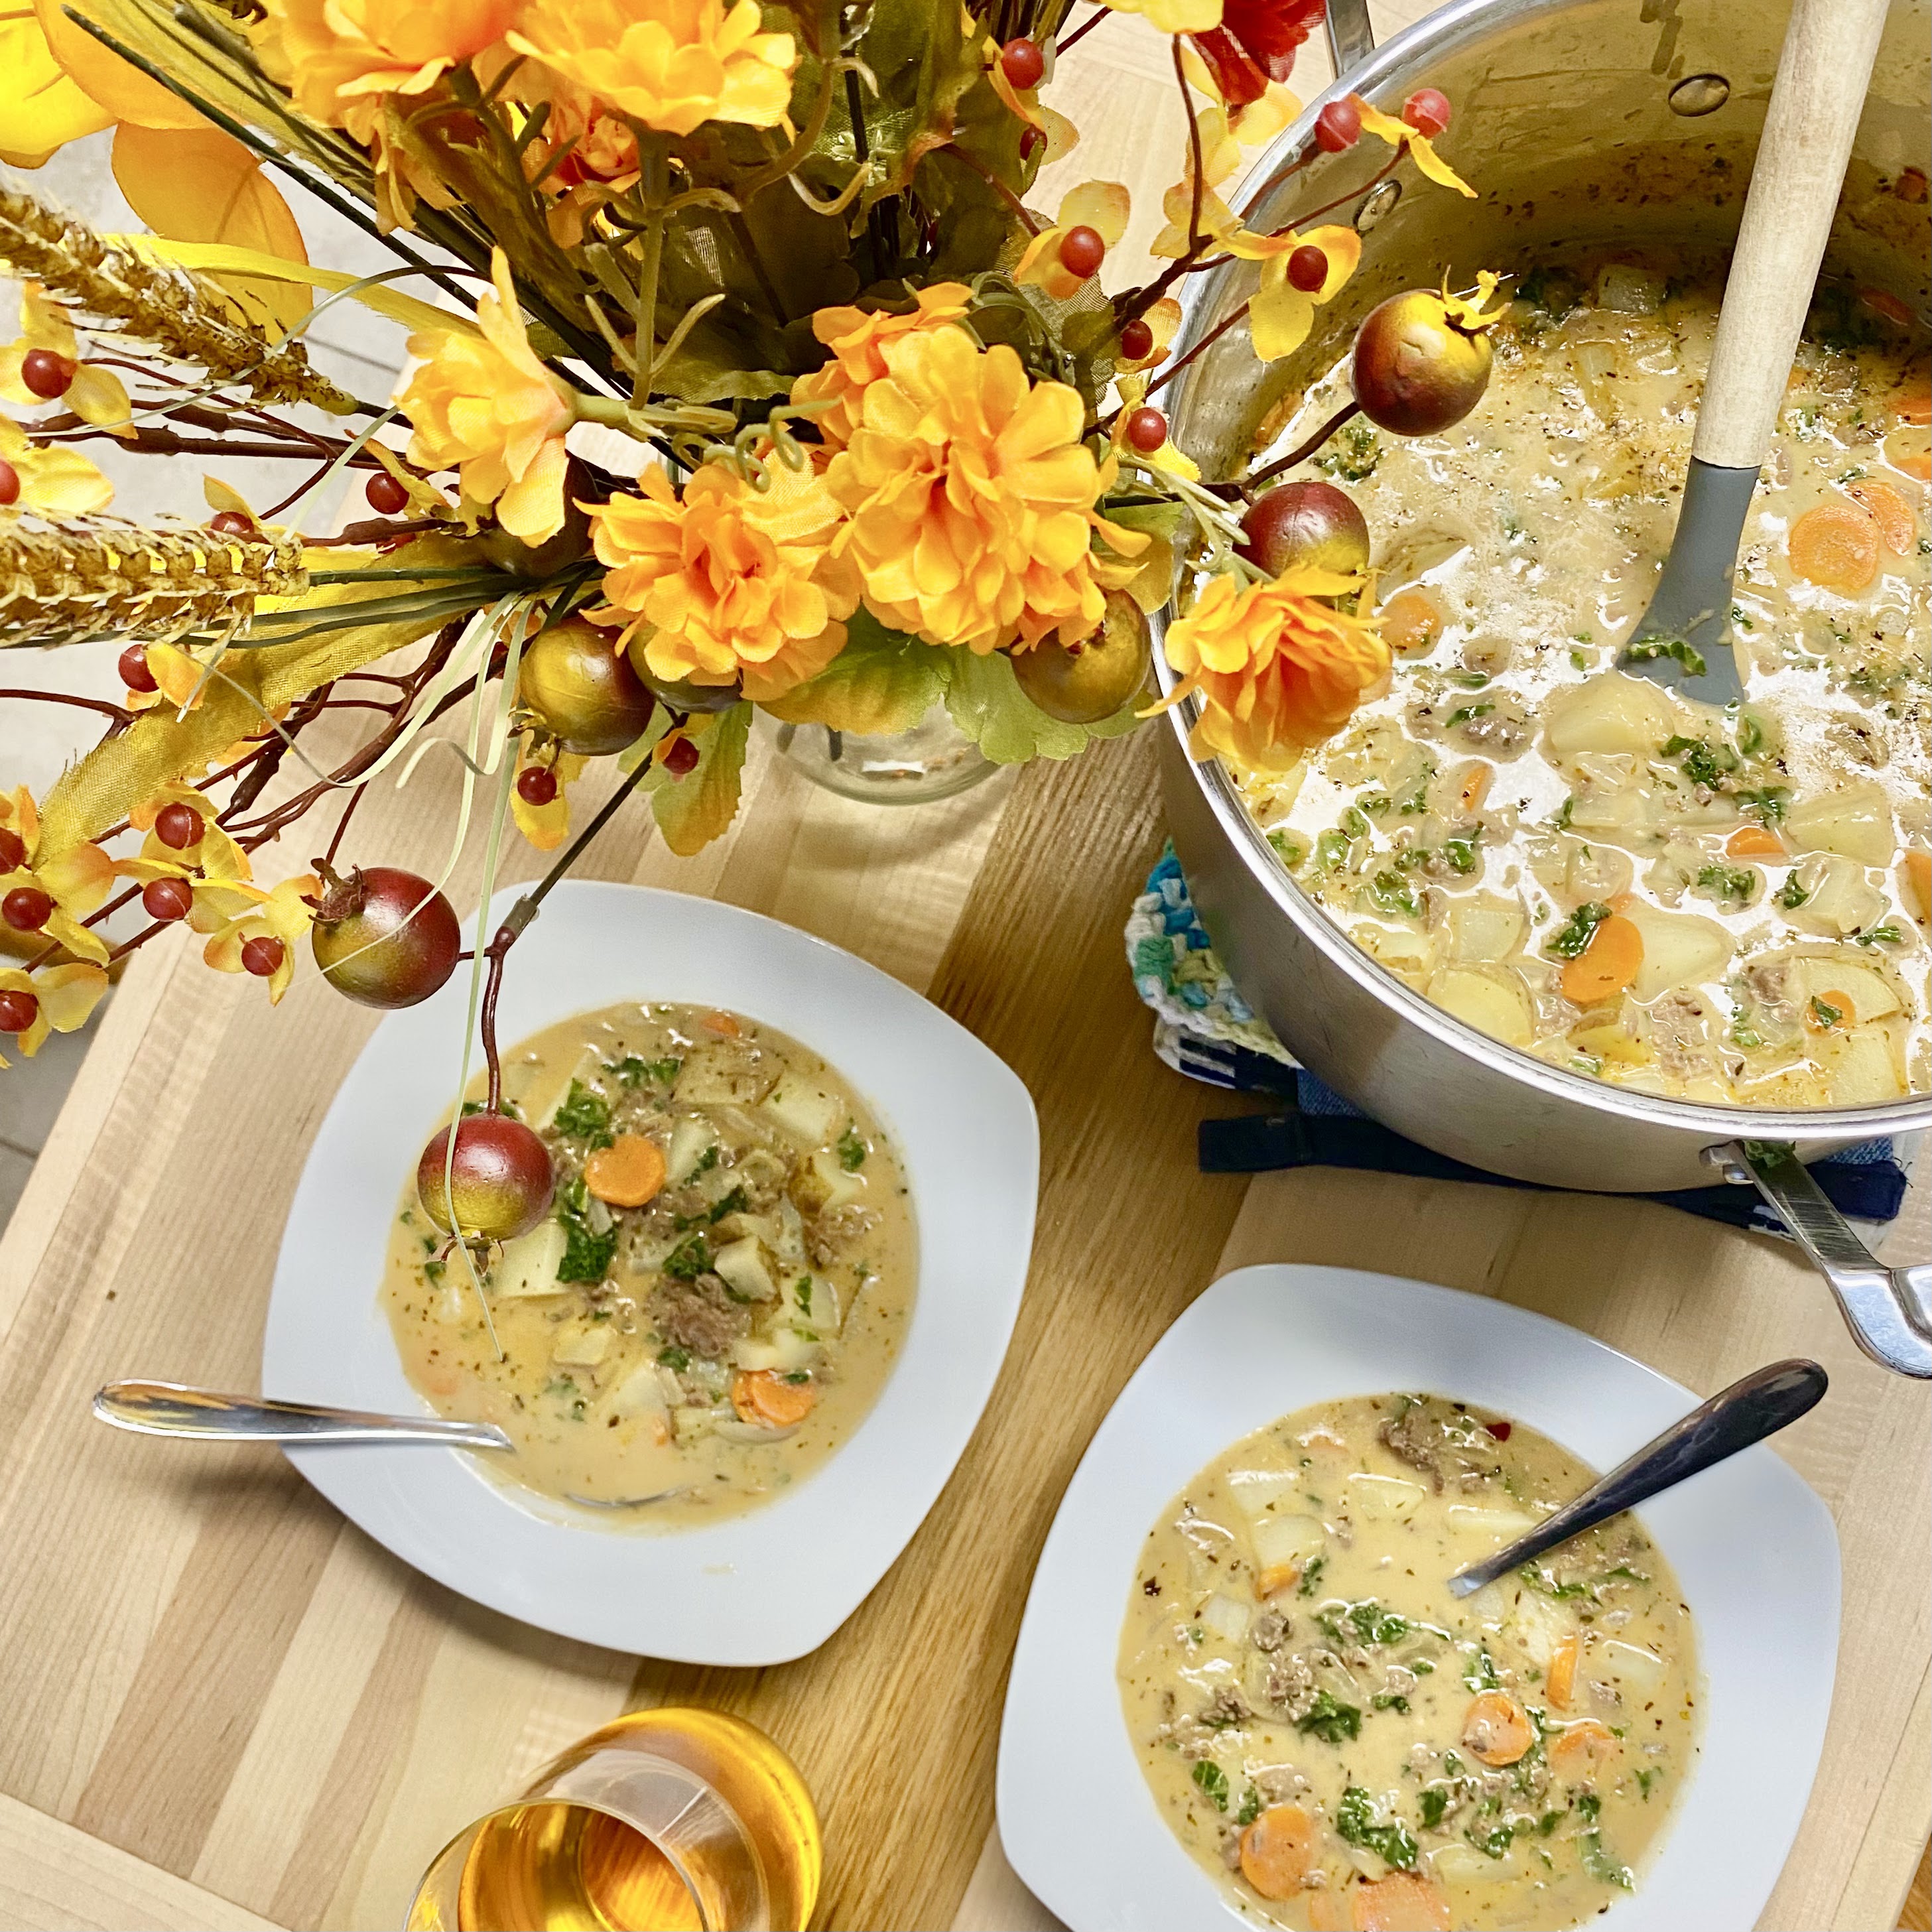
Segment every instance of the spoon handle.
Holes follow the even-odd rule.
[[[163,1382],[134,1381],[110,1384],[96,1394],[92,1406],[95,1416],[115,1426],[136,1432],[208,1441],[250,1440],[290,1442],[435,1443],[480,1448],[509,1448],[509,1438],[494,1425],[440,1418],[399,1417],[215,1392]]]
[[[1537,1528],[1482,1562],[1465,1568],[1448,1580],[1451,1594],[1462,1598],[1539,1556],[1562,1543],[1635,1506],[1780,1430],[1808,1412],[1825,1394],[1828,1382],[1824,1370],[1814,1362],[1794,1358],[1762,1366],[1730,1386],[1685,1416]]]

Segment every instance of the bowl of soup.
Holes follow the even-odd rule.
[[[431,1000],[382,1019],[320,1124],[285,1228],[264,1335],[262,1388],[271,1396],[390,1414],[430,1413],[497,1424],[509,1449],[306,1446],[289,1452],[300,1473],[362,1528],[425,1574],[484,1605],[557,1634],[629,1653],[724,1666],[776,1664],[814,1649],[854,1610],[913,1535],[966,1447],[1001,1364],[1027,1276],[1037,1180],[1037,1123],[1023,1084],[988,1048],[908,987],[811,934],[719,902],[656,890],[566,880],[510,953],[497,1012],[504,1102],[542,1141],[554,1187],[545,1218],[511,1241],[473,1256],[452,1246],[416,1197],[418,1157],[453,1112],[482,1100],[478,1054],[461,1078],[470,991],[460,974]],[[494,932],[518,895],[500,893],[484,922]]]

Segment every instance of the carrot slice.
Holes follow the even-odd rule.
[[[1280,1592],[1298,1584],[1303,1573],[1301,1564],[1292,1562],[1268,1566],[1257,1572],[1255,1586],[1256,1595],[1264,1600]]]
[[[1803,1016],[1804,1025],[1813,1031],[1827,1032],[1837,1028],[1856,1012],[1855,1004],[1850,995],[1837,989],[1828,989],[1813,996],[1808,1002]]]
[[[1354,1932],[1448,1932],[1451,1924],[1447,1900],[1440,1889],[1429,1880],[1411,1872],[1394,1872],[1378,1881],[1356,1887],[1352,1900]]]
[[[1529,1750],[1536,1736],[1526,1712],[1515,1699],[1500,1690],[1487,1690],[1474,1698],[1466,1714],[1462,1741],[1472,1754],[1494,1768],[1515,1763]]]
[[[1571,1632],[1556,1646],[1550,1662],[1546,1682],[1549,1702],[1558,1708],[1568,1707],[1574,1691],[1576,1670],[1580,1648],[1578,1636]]]
[[[1910,380],[1895,393],[1892,403],[1893,412],[1900,422],[1916,425],[1932,424],[1932,376],[1922,374]]]
[[[1352,1932],[1352,1920],[1350,1908],[1350,1893],[1354,1888],[1331,1885],[1310,1892],[1305,1904],[1311,1932]]]
[[[1444,626],[1443,613],[1433,598],[1420,589],[1410,589],[1399,592],[1377,612],[1382,637],[1392,651],[1402,655],[1418,655],[1430,650],[1441,637]]]
[[[1459,805],[1464,812],[1472,814],[1478,810],[1488,788],[1492,773],[1492,766],[1478,762],[1465,776],[1458,786],[1456,795]]]
[[[664,1154],[653,1142],[639,1135],[622,1134],[610,1146],[593,1151],[584,1164],[584,1177],[589,1192],[609,1204],[624,1208],[640,1207],[656,1196],[664,1184],[667,1171]]]
[[[774,1428],[790,1428],[803,1420],[815,1403],[815,1388],[808,1382],[790,1382],[774,1370],[740,1371],[734,1376],[731,1392],[733,1406],[740,1420]]]
[[[722,1036],[732,1038],[741,1037],[742,1030],[736,1016],[723,1010],[714,1010],[703,1015],[701,1022],[707,1030]]]
[[[1632,983],[1643,961],[1643,946],[1640,929],[1628,919],[1615,913],[1598,923],[1586,950],[1563,967],[1559,980],[1564,996],[1579,1006],[1591,1005],[1621,991]]]
[[[1578,1782],[1590,1776],[1599,1766],[1614,1755],[1618,1748],[1616,1739],[1606,1726],[1594,1720],[1586,1719],[1565,1727],[1548,1745],[1548,1759],[1553,1772],[1568,1782]]]
[[[1878,571],[1881,538],[1879,524],[1869,510],[1848,502],[1832,502],[1816,506],[1796,520],[1787,536],[1787,550],[1795,573],[1818,586],[1846,594],[1862,591],[1872,582]]]
[[[1847,493],[1871,514],[1876,524],[1885,548],[1898,556],[1910,556],[1916,546],[1916,518],[1912,507],[1903,494],[1881,480],[1869,479],[1852,484]]]
[[[1726,841],[1724,850],[1728,856],[1739,859],[1784,857],[1786,850],[1780,838],[1768,827],[1749,824],[1732,832]]]
[[[1886,437],[1883,447],[1886,461],[1897,470],[1922,482],[1932,480],[1932,438],[1924,427],[1915,425],[1895,429]]]
[[[1305,1888],[1313,1862],[1316,1844],[1315,1826],[1309,1814],[1298,1804],[1285,1804],[1268,1807],[1243,1830],[1238,1844],[1241,1875],[1262,1898],[1277,1900],[1288,1898]]]
[[[1906,849],[1903,862],[1904,881],[1917,916],[1920,920],[1932,919],[1932,850],[1916,847]]]

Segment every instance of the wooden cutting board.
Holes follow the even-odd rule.
[[[1094,1429],[1146,1349],[1219,1271],[1264,1258],[1342,1262],[1498,1294],[1578,1323],[1704,1392],[1777,1354],[1811,1352],[1832,1371],[1832,1398],[1780,1443],[1835,1511],[1844,1547],[1846,1611],[1835,1717],[1803,1834],[1765,1925],[1874,1931],[1893,1925],[1932,1812],[1928,1573],[1932,1404],[1853,1354],[1816,1281],[1778,1246],[1646,1204],[1344,1174],[1203,1178],[1193,1162],[1197,1122],[1249,1104],[1182,1080],[1155,1060],[1123,958],[1126,904],[1160,848],[1152,743],[1144,734],[925,808],[867,808],[819,793],[759,746],[739,826],[694,862],[671,859],[630,805],[594,846],[583,872],[718,896],[818,932],[927,992],[1012,1064],[1038,1103],[1045,1156],[1034,1268],[1006,1367],[968,1456],[906,1554],[847,1625],[814,1657],[767,1671],[704,1671],[595,1651],[512,1624],[421,1580],[336,1516],[273,1453],[158,1444],[110,1433],[88,1417],[92,1390],[124,1375],[254,1387],[266,1295],[284,1216],[320,1117],[375,1019],[310,982],[271,1013],[258,986],[208,972],[178,937],[147,949],[128,975],[0,1249],[0,1924],[25,1928],[392,1928],[434,1851],[568,1741],[625,1708],[688,1699],[737,1710],[770,1730],[799,1760],[822,1808],[829,1862],[818,1922],[836,1928],[1050,1926],[1005,1867],[992,1828],[992,1774],[1005,1674],[1034,1562],[1063,1488]],[[1180,148],[1164,47],[1120,18],[1084,43],[1059,98],[1088,131],[1078,170],[1125,178],[1150,218]],[[349,856],[434,870],[455,788],[454,761],[430,762],[404,793],[370,794]],[[451,890],[473,904],[478,876],[466,861]]]

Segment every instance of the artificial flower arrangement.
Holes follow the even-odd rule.
[[[1196,750],[1282,761],[1338,728],[1388,662],[1358,596],[1367,546],[1271,477],[1204,482],[1160,411],[1184,277],[1234,258],[1257,266],[1243,320],[1263,361],[1292,354],[1360,260],[1353,226],[1250,232],[1218,191],[1300,109],[1284,85],[1322,0],[1099,0],[1071,29],[1058,0],[39,0],[0,24],[0,155],[30,168],[67,140],[113,124],[117,176],[151,234],[100,236],[11,185],[0,189],[0,266],[24,281],[21,339],[1,353],[0,644],[122,638],[124,700],[103,739],[46,793],[0,793],[0,916],[30,950],[0,975],[0,1028],[26,1052],[86,1018],[116,956],[185,920],[216,968],[256,976],[278,1000],[304,945],[340,991],[377,1006],[427,998],[465,956],[437,882],[335,860],[362,790],[422,752],[428,723],[461,711],[466,797],[546,850],[570,836],[569,790],[590,760],[612,757],[680,854],[717,835],[735,813],[752,711],[860,734],[903,730],[938,703],[992,760],[1067,756],[1148,715],[1148,612],[1183,591],[1166,652],[1202,709]],[[1130,214],[1124,186],[1088,181],[1046,213],[1028,206],[1036,174],[1078,139],[1040,90],[1115,6],[1168,34],[1189,130],[1146,284],[1106,295],[1099,273]],[[112,517],[110,486],[78,446],[106,436],[138,452],[286,457],[295,487],[272,506],[208,482],[208,518],[140,526]],[[358,398],[310,364],[304,332],[338,301],[358,302],[410,326],[410,368],[393,401]],[[1352,96],[1325,107],[1298,166],[1333,164],[1359,143],[1468,194],[1433,148],[1450,104],[1425,90],[1396,119]],[[1412,294],[1375,370],[1398,430],[1444,340],[1487,364],[1486,286],[1477,299]],[[361,278],[311,262],[274,177],[292,178],[388,247],[393,266]],[[333,836],[314,872],[264,886],[250,856],[313,810],[334,806]],[[280,521],[344,470],[362,481],[370,515],[314,538]],[[305,729],[347,708],[371,720],[354,753],[291,793]],[[513,929],[475,944],[491,1075],[494,997]],[[474,1237],[512,1227],[478,1196],[438,1216]],[[572,449],[580,424],[629,440],[621,470]],[[138,898],[148,923],[111,948],[100,924]],[[1364,193],[1358,160],[1330,206]]]

